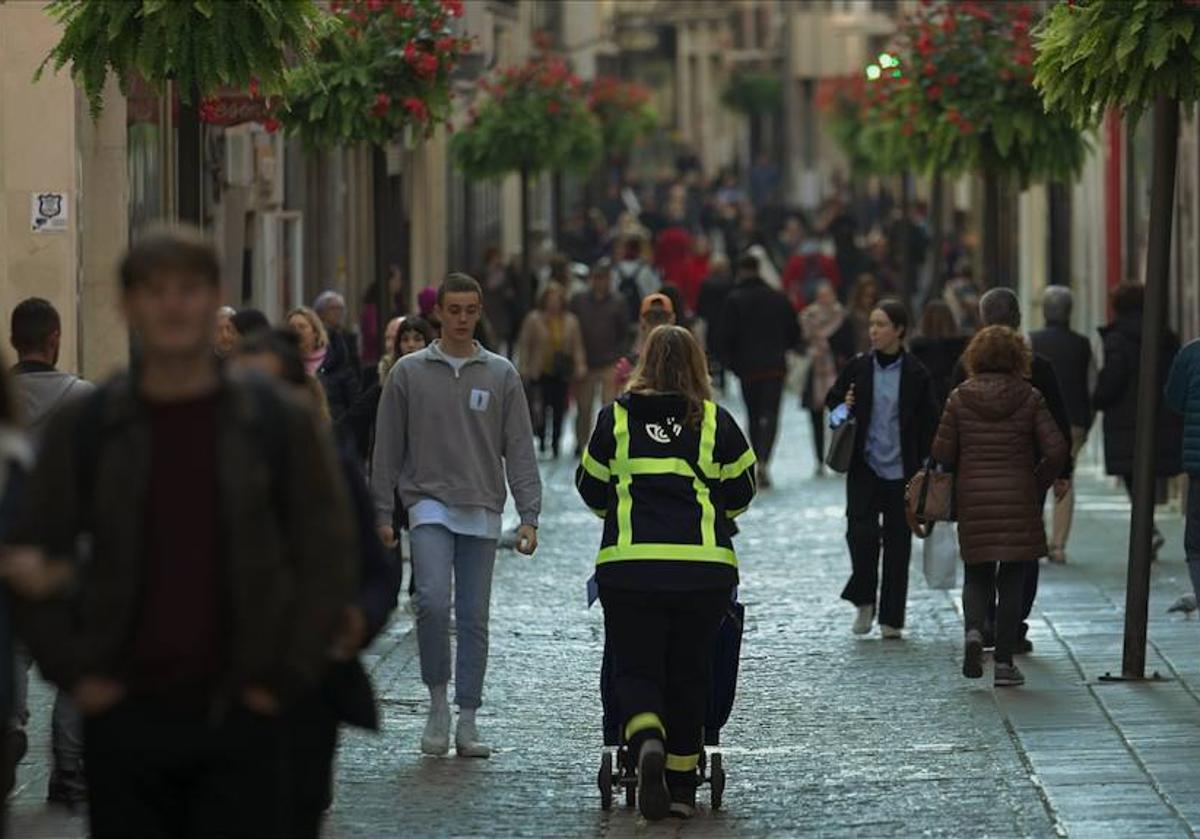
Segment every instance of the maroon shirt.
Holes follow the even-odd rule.
[[[216,454],[218,393],[198,399],[171,403],[146,403],[151,427],[150,463],[144,526],[144,552],[141,613],[134,642],[132,665],[132,688],[139,693],[167,693],[209,687],[223,668],[223,615],[226,605],[218,554],[219,528]]]

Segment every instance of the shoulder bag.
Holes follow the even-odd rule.
[[[913,533],[923,539],[929,536],[935,522],[956,520],[955,473],[937,470],[935,460],[928,458],[924,467],[909,482],[905,491],[906,519]]]

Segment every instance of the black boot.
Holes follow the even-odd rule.
[[[671,800],[670,809],[670,815],[684,819],[690,819],[695,815],[696,805],[697,776],[695,772],[682,772],[668,771],[666,775]]]
[[[637,799],[639,809],[644,818],[650,821],[662,820],[669,815],[671,808],[671,799],[665,777],[665,749],[662,740],[655,738],[649,738],[644,741],[638,753]]]

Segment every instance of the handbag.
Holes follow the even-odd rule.
[[[937,471],[935,461],[929,457],[924,467],[909,481],[905,491],[906,518],[912,532],[923,540],[931,533],[933,521],[952,521],[956,520],[955,476],[952,472]]]
[[[826,465],[835,472],[843,474],[849,472],[852,460],[857,430],[857,421],[852,414],[843,422],[832,430],[825,460]]]

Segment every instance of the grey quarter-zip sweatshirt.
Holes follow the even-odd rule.
[[[533,444],[532,424],[522,382],[511,362],[476,345],[476,352],[456,370],[437,342],[396,362],[385,383],[378,408],[371,483],[379,524],[392,524],[395,488],[406,508],[427,497],[451,506],[479,506],[501,514],[506,499],[505,476],[522,523],[537,527],[541,503],[541,482]]]

